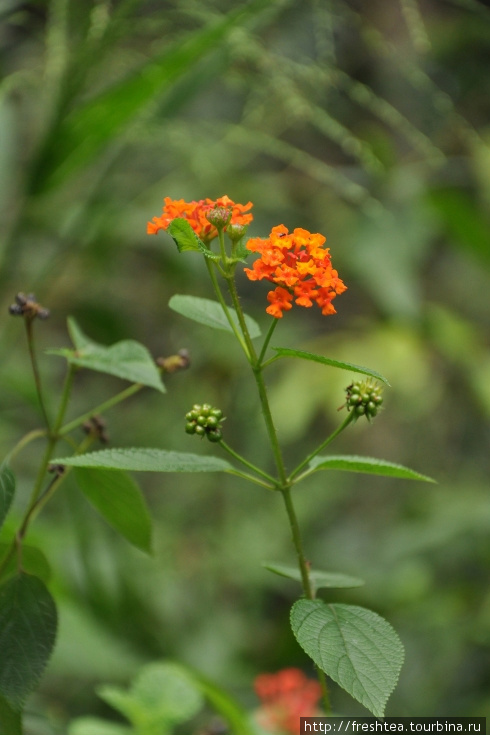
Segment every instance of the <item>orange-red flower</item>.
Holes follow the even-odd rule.
[[[336,313],[332,303],[333,299],[347,288],[338,276],[338,272],[332,268],[329,249],[324,247],[325,237],[319,233],[313,234],[301,228],[296,228],[291,234],[283,224],[273,228],[268,239],[253,238],[248,241],[247,248],[252,252],[260,253],[260,257],[253,264],[252,268],[245,268],[245,272],[250,280],[260,280],[265,279],[277,284],[278,288],[268,293],[269,307],[265,310],[276,318],[282,318],[283,311],[291,309],[293,297],[299,306],[310,307],[315,303],[321,308],[323,315]]]
[[[151,222],[147,222],[147,234],[157,234],[161,229],[165,230],[174,218],[184,218],[188,220],[192,228],[201,240],[209,242],[217,236],[217,228],[206,219],[209,211],[217,207],[231,210],[230,224],[247,225],[252,221],[253,216],[249,211],[253,205],[250,201],[245,205],[234,202],[226,195],[215,200],[207,199],[189,202],[182,200],[173,200],[167,196],[164,200],[164,205],[161,217],[154,217]]]
[[[288,668],[273,674],[262,674],[257,677],[254,683],[255,691],[261,701],[261,706],[258,712],[258,718],[262,727],[272,732],[296,735],[300,733],[300,717],[311,717],[317,715],[317,706],[321,696],[321,688],[318,682],[307,678],[301,670],[294,668]]]

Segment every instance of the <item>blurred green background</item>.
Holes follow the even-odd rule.
[[[161,211],[163,196],[190,200],[227,194],[237,202],[254,201],[253,236],[265,236],[276,223],[324,233],[348,291],[337,299],[334,318],[295,307],[279,325],[272,344],[294,347],[369,366],[387,376],[393,387],[385,392],[385,409],[372,426],[357,424],[340,438],[333,451],[371,455],[405,464],[437,478],[438,486],[330,472],[312,477],[295,493],[308,553],[316,566],[363,577],[368,584],[358,590],[328,593],[324,598],[366,605],[388,618],[406,645],[406,661],[387,715],[484,715],[490,713],[490,430],[490,270],[490,9],[479,0],[348,0],[175,0],[167,2],[144,0],[1,0],[0,164],[2,345],[0,441],[3,455],[40,420],[20,321],[8,318],[7,309],[17,291],[32,291],[53,314],[37,328],[40,350],[67,345],[66,317],[73,314],[91,338],[107,344],[125,338],[139,339],[157,356],[190,349],[192,369],[166,378],[167,396],[145,392],[106,416],[113,446],[151,446],[189,451],[213,451],[182,432],[184,414],[195,401],[209,401],[225,410],[227,442],[266,467],[271,466],[253,386],[231,337],[202,328],[169,310],[167,302],[175,292],[211,296],[204,265],[194,253],[179,255],[168,236],[147,237],[146,222]],[[70,718],[83,714],[110,715],[93,690],[102,681],[126,683],[141,663],[161,658],[181,659],[224,686],[248,707],[257,706],[251,684],[257,673],[308,663],[288,628],[288,611],[299,589],[261,568],[261,561],[295,562],[281,500],[233,478],[169,476],[139,476],[155,518],[155,555],[150,560],[118,539],[69,484],[31,529],[30,540],[42,547],[52,566],[51,588],[60,604],[59,642],[39,693],[30,699],[30,734],[63,733]],[[274,413],[287,458],[294,462],[337,425],[349,375],[301,361],[280,361],[268,374]],[[117,380],[82,372],[69,415],[77,415],[124,387]],[[14,528],[27,498],[39,451],[37,445],[15,462],[20,488],[7,531]],[[264,322],[267,286],[238,278],[247,313]],[[65,365],[59,357],[45,355],[40,369],[53,400],[59,393]],[[334,686],[335,708],[348,715],[367,712]]]

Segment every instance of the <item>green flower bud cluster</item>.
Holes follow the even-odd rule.
[[[369,420],[375,417],[383,401],[382,392],[382,387],[369,379],[366,381],[355,381],[346,388],[346,406],[349,411],[352,409],[357,417],[365,416]]]
[[[195,434],[201,437],[206,436],[210,442],[219,442],[222,438],[221,422],[223,421],[223,414],[221,410],[213,407],[209,404],[195,404],[192,408],[186,415],[186,420],[185,431],[189,434]]]

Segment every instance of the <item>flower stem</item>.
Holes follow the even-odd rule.
[[[260,363],[263,368],[264,366],[262,363],[264,357],[271,338],[279,320],[277,318],[273,318],[273,319],[266,336],[258,359],[259,365]]]
[[[240,455],[222,440],[219,443],[222,448],[230,454],[230,455],[253,471],[269,481],[275,488],[277,485],[277,481],[270,475],[266,473]]]
[[[220,288],[217,280],[213,265],[208,258],[205,258],[206,263],[213,287],[213,288],[222,308],[226,318],[231,328],[243,350],[249,362],[251,358],[244,340],[234,320],[231,315]]]
[[[312,470],[308,470],[298,477],[297,476],[303,468],[309,464],[313,458],[337,437],[351,422],[355,417],[354,413],[350,412],[340,426],[331,434],[312,452],[290,473],[289,480],[292,481],[299,482],[312,472]]]
[[[51,431],[50,426],[50,422],[44,400],[42,386],[35,348],[34,340],[33,321],[32,317],[27,316],[24,321],[25,321],[28,347],[33,372],[37,395],[44,420],[49,433]]]
[[[121,391],[111,398],[100,404],[90,411],[88,411],[59,429],[58,434],[59,437],[64,436],[95,415],[103,413],[108,409],[116,405],[135,394],[144,388],[143,384],[136,383]]]

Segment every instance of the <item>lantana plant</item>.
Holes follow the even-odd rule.
[[[129,340],[107,348],[89,340],[73,320],[68,323],[74,348],[54,351],[67,360],[67,375],[56,417],[52,420],[47,409],[37,367],[33,337],[33,320],[47,315],[31,296],[19,295],[10,312],[24,317],[36,385],[45,425],[21,439],[1,468],[0,521],[5,517],[16,487],[10,464],[33,439],[44,438],[46,450],[25,514],[11,542],[5,545],[0,563],[0,646],[10,640],[0,664],[0,706],[16,724],[25,698],[37,682],[55,644],[56,606],[24,542],[31,521],[56,492],[72,468],[81,491],[113,526],[139,548],[150,548],[149,517],[141,494],[128,472],[215,472],[232,474],[276,496],[284,506],[298,565],[267,563],[270,572],[298,581],[300,589],[290,613],[290,624],[296,640],[315,665],[319,684],[308,684],[308,707],[300,696],[294,717],[313,712],[320,692],[324,714],[331,714],[329,678],[338,684],[376,716],[383,716],[388,699],[396,684],[403,661],[403,646],[391,625],[374,611],[342,603],[326,604],[318,593],[323,589],[356,587],[363,582],[309,562],[293,500],[297,487],[314,473],[337,469],[412,480],[432,481],[426,476],[390,461],[352,455],[322,454],[325,449],[355,421],[374,420],[383,402],[382,387],[389,381],[375,370],[302,350],[270,345],[276,328],[294,305],[305,308],[317,306],[326,318],[336,313],[333,303],[347,288],[333,267],[325,236],[297,227],[290,232],[283,224],[273,227],[268,237],[246,238],[252,218],[252,203],[239,204],[226,197],[193,201],[165,199],[162,214],[147,224],[148,235],[163,233],[172,238],[179,252],[202,256],[215,299],[178,294],[171,297],[169,308],[202,325],[229,333],[249,367],[270,448],[270,465],[265,469],[226,441],[226,426],[222,408],[206,402],[206,397],[197,392],[182,422],[182,440],[206,439],[213,445],[197,453],[170,451],[159,448],[113,448],[87,452],[96,439],[104,441],[105,429],[99,415],[147,385],[163,392],[159,371],[143,346]],[[271,409],[265,375],[270,365],[286,358],[305,360],[350,373],[344,401],[345,413],[333,433],[321,439],[293,468],[286,463]],[[66,423],[65,416],[75,375],[82,368],[104,371],[130,381],[132,385],[92,410]],[[267,295],[265,337],[259,324],[243,311],[235,276],[241,269],[252,282],[265,281],[273,286]],[[157,361],[161,374],[188,365],[185,353]],[[264,678],[257,690],[270,718],[272,705]],[[57,442],[62,439],[71,443],[73,455],[55,457]],[[87,434],[81,442],[72,437],[83,425]]]

